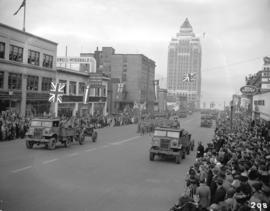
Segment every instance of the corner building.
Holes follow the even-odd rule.
[[[193,29],[187,17],[182,25],[181,24],[180,30],[176,35],[176,37],[172,38],[168,48],[167,78],[168,95],[174,97],[178,100],[183,96],[187,96],[187,102],[189,107],[198,108],[200,107],[201,83],[201,48],[200,39],[194,35]],[[187,81],[183,81],[185,77],[189,73],[194,75],[193,80],[189,82]]]
[[[51,105],[48,101],[48,92],[51,85],[51,81],[55,80],[56,76],[56,66],[57,43],[45,39],[0,23],[0,111],[11,109],[18,112],[23,116],[28,115],[39,115],[50,111]]]

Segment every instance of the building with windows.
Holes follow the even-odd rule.
[[[50,111],[50,104],[48,101],[48,92],[50,88],[50,84],[52,80],[55,80],[56,74],[56,69],[55,65],[57,50],[57,43],[34,35],[0,23],[0,110],[12,109],[18,112],[23,116],[28,115],[39,115]]]
[[[255,74],[254,75],[250,75],[246,77],[246,84],[249,85],[256,86],[258,90],[259,93],[263,93],[268,92],[270,91],[270,57],[264,57],[263,62],[264,60],[264,63],[262,69]]]
[[[142,54],[116,54],[114,49],[111,47],[103,47],[101,51],[97,49],[94,53],[81,53],[80,57],[81,56],[93,56],[96,60],[97,72],[101,72],[109,76],[111,80],[109,84],[108,95],[108,109],[109,113],[116,113],[120,112],[124,110],[125,106],[129,105],[132,108],[135,102],[140,103],[146,103],[146,108],[149,112],[154,110],[155,96],[154,86],[155,74],[155,62]],[[85,71],[85,68],[88,68],[86,64],[81,66],[81,71]]]
[[[182,25],[181,25],[180,30],[176,35],[176,37],[172,38],[169,44],[168,51],[167,76],[167,81],[168,95],[177,96],[187,96],[188,106],[198,108],[200,107],[201,83],[201,48],[200,39],[194,35],[193,29],[187,17]],[[174,99],[178,99],[177,97]]]
[[[253,95],[253,104],[252,108],[253,112],[252,111],[253,119],[258,120],[259,120],[270,123],[270,92],[266,92],[264,93],[255,95],[254,97]]]
[[[159,89],[158,98],[158,107],[160,112],[164,112],[167,111],[167,90],[165,89]]]
[[[96,114],[100,114],[107,115],[107,94],[109,78],[101,73],[90,73],[82,72],[65,68],[57,67],[56,82],[67,84],[64,89],[64,94],[62,99],[63,103],[58,103],[58,117],[63,115],[68,116],[74,116],[77,114],[84,116],[89,114],[93,115]],[[88,103],[84,104],[83,99],[85,92],[86,88],[89,83],[90,87],[87,102]]]

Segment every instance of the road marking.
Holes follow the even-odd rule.
[[[141,136],[134,136],[136,137],[132,137],[118,142],[111,143],[110,145],[120,145],[127,142],[131,141],[140,137]]]
[[[85,152],[90,152],[96,150],[98,148],[93,148],[85,150]]]
[[[109,147],[109,144],[105,145],[104,145],[99,148],[105,148]]]
[[[28,166],[18,169],[12,171],[12,173],[17,173],[28,169],[32,168],[32,165],[31,165],[29,166]]]
[[[48,164],[56,161],[60,159],[56,158],[55,159],[47,160],[41,163],[44,164]]]
[[[79,155],[78,153],[72,153],[70,154],[66,155],[70,157],[71,157]]]

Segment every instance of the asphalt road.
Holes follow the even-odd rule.
[[[121,127],[98,129],[98,143],[93,143],[89,140],[83,145],[73,144],[69,149],[59,145],[56,150],[51,151],[41,147],[36,147],[32,150],[26,149],[24,140],[18,140],[0,143],[0,200],[4,211],[73,211],[139,211],[166,211],[174,204],[185,189],[185,177],[188,169],[195,159],[195,152],[191,153],[179,166],[172,161],[158,160],[153,162],[149,161],[149,151],[151,136],[139,136],[136,132],[137,125],[130,125]],[[204,143],[208,142],[213,135],[213,129],[199,127],[200,121],[200,116],[198,113],[181,120],[181,126],[191,132],[196,144],[199,140]]]

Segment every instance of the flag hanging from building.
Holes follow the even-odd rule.
[[[84,94],[83,101],[84,104],[87,104],[88,100],[90,86],[89,83],[86,87]]]
[[[118,83],[118,90],[117,88],[118,93],[122,93],[123,92],[124,84],[125,83]]]
[[[21,8],[25,7],[25,1],[27,0],[23,0],[23,1],[18,9],[13,15],[17,15],[17,14],[20,10]]]
[[[56,102],[62,103],[62,97],[64,93],[64,89],[65,85],[64,83],[57,83],[51,82],[51,89],[49,93],[50,94],[49,98],[49,102],[57,103]]]
[[[196,73],[185,73],[185,75],[183,81],[184,82],[191,82],[195,80]]]
[[[138,109],[139,107],[139,105],[135,100],[134,104],[133,109]]]

